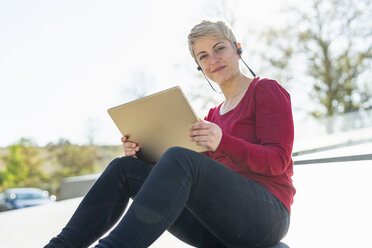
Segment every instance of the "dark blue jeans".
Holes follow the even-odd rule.
[[[100,240],[96,247],[149,247],[166,229],[181,240],[195,247],[269,247],[280,241],[286,235],[289,225],[289,213],[282,203],[265,188],[249,179],[243,177],[219,163],[201,154],[179,147],[173,147],[166,152],[154,167],[138,159],[130,157],[117,158],[113,160],[87,194],[66,226],[58,236],[52,239],[46,247],[87,247],[98,239],[106,232],[119,220],[127,206],[129,198],[134,198],[133,202],[127,212],[108,236]]]

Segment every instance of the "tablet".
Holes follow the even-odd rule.
[[[175,146],[184,147],[198,152],[207,151],[205,147],[199,146],[189,140],[188,132],[190,124],[197,122],[198,118],[181,89],[179,86],[174,87],[127,103],[108,109],[108,113],[123,136],[129,135],[129,140],[138,143],[141,149],[138,155],[143,160],[150,163],[156,162],[168,148]]]

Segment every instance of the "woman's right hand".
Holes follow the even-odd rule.
[[[124,152],[124,156],[130,156],[136,158],[138,158],[136,154],[140,149],[140,147],[137,143],[130,141],[128,141],[128,136],[125,136],[121,138],[121,140],[123,144]]]

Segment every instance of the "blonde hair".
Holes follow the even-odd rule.
[[[221,20],[215,21],[206,20],[202,20],[201,22],[197,24],[191,29],[189,34],[188,37],[188,42],[189,50],[193,58],[195,59],[195,55],[193,50],[195,41],[203,37],[210,36],[228,40],[231,42],[232,46],[236,40],[235,36],[232,30],[228,24]]]

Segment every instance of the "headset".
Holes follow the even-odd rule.
[[[238,43],[235,41],[234,40],[234,44],[237,50],[237,53],[244,64],[249,70],[251,74],[255,77],[256,77],[256,74],[251,69],[245,62],[242,58],[241,55],[243,51],[243,50],[240,43]],[[197,70],[202,72],[205,78],[211,87],[215,92],[217,92],[212,85],[206,76],[200,65],[198,63],[196,59],[195,60],[195,61],[198,66],[197,65]]]

